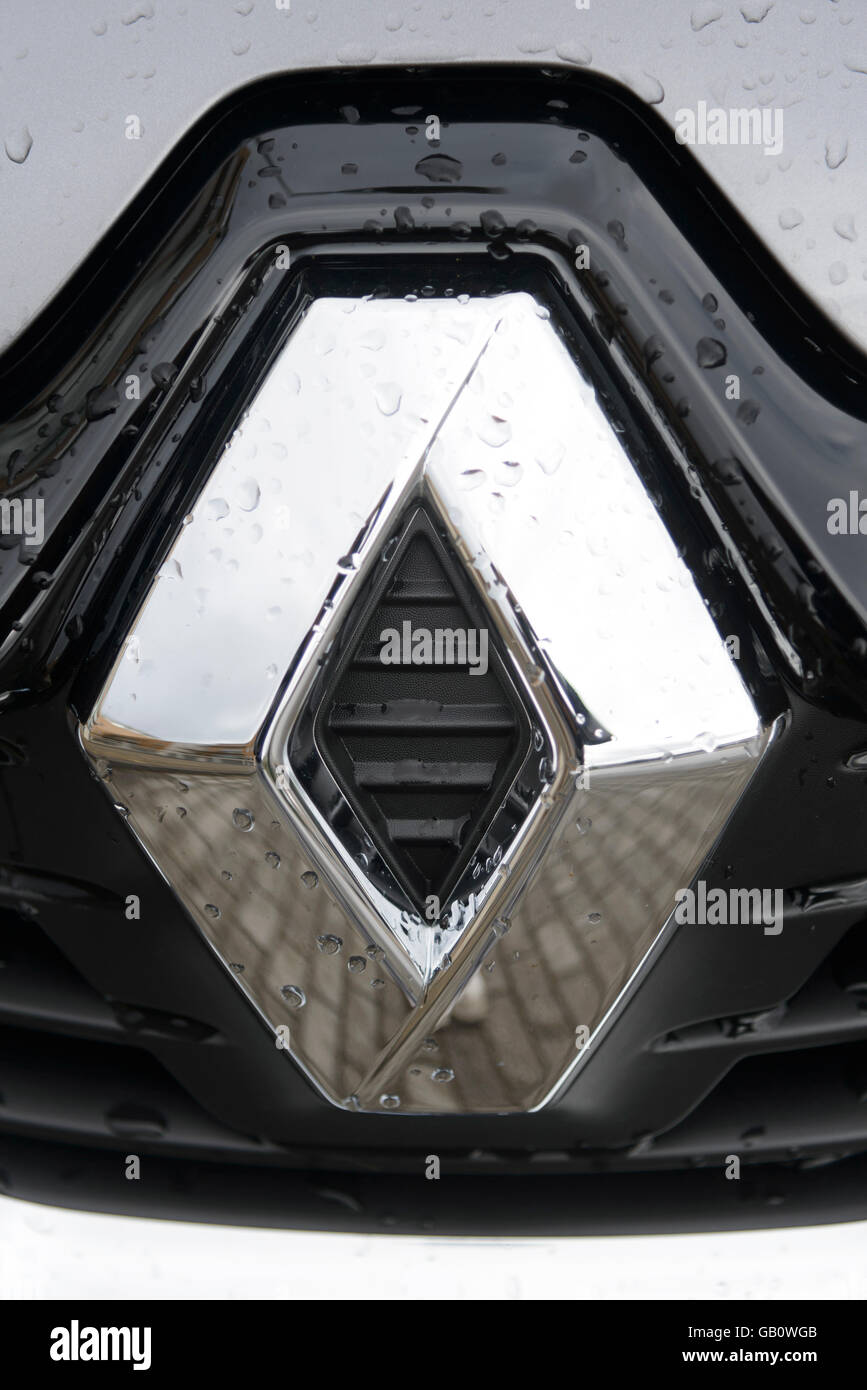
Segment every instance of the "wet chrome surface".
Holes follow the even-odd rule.
[[[675,892],[692,878],[744,788],[768,737],[699,593],[604,413],[543,308],[525,293],[468,301],[317,300],[293,334],[221,457],[151,589],[83,735],[85,747],[132,827],[242,988],[314,1082],[337,1104],[387,1112],[509,1111],[543,1105],[578,1066],[669,919]],[[446,527],[503,643],[540,732],[546,786],[497,863],[453,905],[446,928],[431,927],[385,901],[312,802],[284,750],[313,681],[399,513],[422,495]],[[592,710],[600,730],[582,727],[583,709]]]

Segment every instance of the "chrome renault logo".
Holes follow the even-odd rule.
[[[219,460],[144,603],[81,738],[97,770],[111,766],[111,795],[279,1045],[334,1104],[381,1113],[515,1112],[545,1105],[582,1064],[673,924],[676,891],[692,880],[745,787],[768,737],[701,596],[590,386],[541,306],[526,293],[466,301],[318,299],[285,344]],[[185,817],[171,816],[182,781]]]

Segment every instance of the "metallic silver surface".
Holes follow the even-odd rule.
[[[86,749],[135,832],[255,1006],[314,1082],[335,1102],[369,1110],[498,1112],[535,1108],[551,1097],[580,1062],[671,916],[676,891],[689,883],[743,790],[768,737],[695,585],[611,427],[541,306],[525,293],[467,301],[318,300],[295,330],[219,460],[147,597],[82,737]],[[505,651],[538,735],[543,786],[514,837],[451,907],[446,926],[431,926],[387,900],[317,806],[285,752],[316,677],[401,514],[422,497],[444,524]],[[587,729],[581,707],[591,710],[602,729]]]
[[[696,144],[694,154],[803,289],[863,347],[867,346],[867,289],[860,217],[867,198],[867,143],[862,137],[867,61],[867,8],[857,0],[775,0],[670,0],[655,8],[642,0],[592,0],[583,8],[568,0],[479,0],[478,4],[423,5],[415,0],[251,0],[217,6],[213,0],[134,0],[114,6],[91,0],[65,6],[50,0],[6,0],[1,14],[0,119],[6,154],[0,153],[0,306],[0,345],[5,345],[44,307],[192,124],[222,98],[263,76],[340,66],[497,63],[581,67],[627,84],[675,128],[679,110],[708,106],[784,112],[784,138],[781,153],[768,158],[760,144]],[[128,117],[141,121],[140,139],[127,139]]]

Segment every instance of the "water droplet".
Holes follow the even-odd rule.
[[[165,388],[171,385],[178,374],[178,367],[172,362],[165,362],[155,365],[151,371],[151,376],[156,386],[160,388]]]
[[[160,1113],[151,1107],[129,1103],[120,1103],[106,1113],[105,1120],[108,1129],[113,1133],[126,1138],[145,1139],[157,1139],[163,1136],[167,1127],[166,1121]]]
[[[85,401],[85,415],[88,420],[95,421],[105,417],[115,412],[118,405],[118,395],[116,389],[111,386],[101,388],[95,388],[88,392]]]
[[[558,45],[556,49],[557,56],[565,62],[569,62],[578,65],[589,65],[592,61],[592,53],[588,46],[580,42],[568,41]]]
[[[31,133],[26,125],[22,125],[7,134],[5,140],[5,152],[10,160],[19,165],[24,163],[32,149],[33,141]]]
[[[327,955],[333,955],[339,953],[343,944],[342,939],[335,935],[328,934],[319,937],[317,942],[320,952]]]
[[[431,1074],[431,1078],[434,1082],[441,1083],[448,1083],[454,1079],[454,1073],[453,1069],[446,1067],[442,1067],[434,1070]]]
[[[592,825],[592,819],[585,817],[579,817],[576,822],[576,828],[579,834],[583,835],[588,832]]]
[[[402,398],[402,393],[400,388],[395,382],[381,383],[375,390],[375,399],[377,407],[384,416],[391,416],[396,414],[400,406]]]
[[[727,360],[727,354],[725,346],[717,340],[710,338],[702,338],[697,342],[696,353],[698,365],[707,369],[716,367],[725,364]]]
[[[219,907],[211,903],[206,903],[204,906],[204,910],[208,916],[215,919],[221,916],[221,913]]]
[[[318,875],[312,871],[306,871],[300,875],[302,884],[307,888],[312,889],[316,887],[318,883]]]
[[[222,498],[213,498],[208,503],[208,515],[213,520],[220,520],[229,514],[229,504]]]
[[[602,920],[602,914],[597,911],[593,911],[588,914],[588,921],[595,924]]]
[[[500,485],[509,487],[517,485],[523,476],[523,467],[521,462],[502,460],[497,463],[495,470],[495,479]]]
[[[480,217],[480,223],[482,230],[486,236],[491,237],[501,235],[506,229],[506,222],[502,215],[497,210],[488,210],[483,212]]]
[[[691,12],[690,20],[692,31],[698,32],[721,18],[723,12],[721,8],[710,0],[703,0],[703,2],[695,6]]]
[[[234,808],[232,815],[232,821],[236,829],[247,832],[252,831],[255,821],[253,813],[248,810],[240,808]]]
[[[507,421],[501,417],[490,414],[480,427],[476,431],[478,438],[491,447],[496,448],[501,447],[511,438],[512,432],[511,428]]]
[[[484,469],[471,469],[462,471],[459,477],[459,485],[464,490],[471,490],[479,486],[485,482],[486,476]]]
[[[236,499],[239,507],[245,511],[254,511],[260,502],[260,489],[255,479],[248,477],[239,483],[236,490]]]
[[[429,1037],[424,1039],[421,1046],[423,1051],[430,1052],[438,1050],[438,1043],[435,1038]]]
[[[306,1003],[306,996],[303,989],[295,985],[286,985],[281,988],[280,992],[287,1005],[292,1008],[302,1008]]]
[[[400,1099],[398,1095],[385,1094],[380,1097],[380,1105],[386,1109],[395,1109],[400,1107]]]
[[[565,445],[559,440],[551,440],[542,445],[536,453],[535,460],[544,473],[549,476],[554,474],[561,464],[565,451]]]
[[[762,1137],[766,1132],[765,1126],[755,1125],[743,1131],[741,1135],[741,1140],[750,1141]]]
[[[349,958],[348,965],[348,970],[352,973],[362,973],[366,968],[366,962],[364,958],[356,955]]]
[[[851,214],[842,214],[835,218],[833,223],[834,231],[843,239],[853,242],[857,239],[857,232],[854,224],[854,220]]]
[[[266,862],[275,869],[280,866],[280,856],[275,852],[268,852],[265,856]]]
[[[778,219],[780,227],[785,230],[790,230],[795,228],[803,222],[803,215],[801,211],[793,207],[789,207],[780,211]]]
[[[227,870],[221,870],[221,878],[227,882],[232,881],[233,876],[231,872]]]
[[[419,159],[415,166],[415,172],[434,183],[443,184],[451,184],[458,183],[462,177],[463,167],[460,160],[445,154],[434,153]]]
[[[665,91],[658,79],[645,71],[633,69],[620,74],[622,78],[642,100],[652,105],[661,103],[665,97]]]

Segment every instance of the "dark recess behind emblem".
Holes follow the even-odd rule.
[[[360,612],[349,617],[350,631],[315,718],[315,739],[327,765],[382,856],[416,908],[424,915],[426,897],[437,896],[443,907],[512,786],[531,746],[531,725],[496,646],[495,631],[428,513],[416,506],[402,524],[398,544]],[[388,628],[402,633],[405,622],[417,629],[486,630],[488,634],[488,671],[473,674],[469,664],[383,664],[381,633]]]

